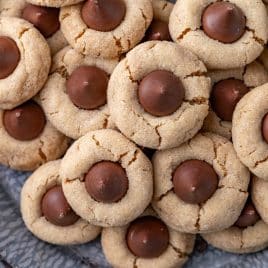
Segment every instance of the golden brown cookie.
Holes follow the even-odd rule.
[[[56,128],[67,136],[76,139],[84,135],[90,131],[108,128],[116,127],[111,119],[106,100],[106,93],[110,75],[117,64],[118,60],[96,58],[89,56],[85,56],[77,52],[70,47],[66,47],[55,56],[49,79],[40,94],[41,104],[45,112],[48,119]]]
[[[229,252],[236,253],[251,253],[259,251],[265,249],[268,245],[268,226],[262,219],[258,213],[254,205],[251,200],[248,200],[241,214],[233,226],[223,231],[205,234],[202,234],[202,237],[209,243],[215,247]]]
[[[36,236],[40,239],[49,243],[61,245],[80,244],[88,242],[96,238],[101,230],[100,228],[89,224],[88,222],[80,218],[72,211],[63,195],[61,188],[61,181],[59,174],[60,160],[47,163],[36,170],[27,180],[22,188],[21,197],[21,211],[23,219],[28,229]]]
[[[203,133],[197,135],[191,140],[177,148],[166,150],[156,152],[153,158],[154,178],[155,185],[154,188],[153,206],[161,218],[168,225],[174,229],[182,232],[193,233],[205,233],[218,231],[229,227],[236,221],[245,203],[248,196],[247,188],[249,183],[250,175],[247,169],[239,160],[234,150],[232,143],[223,137],[209,133]]]
[[[88,221],[92,224],[105,227],[122,226],[127,224],[140,215],[151,202],[153,189],[153,178],[151,162],[136,145],[128,140],[125,136],[114,130],[107,129],[90,132],[76,141],[67,152],[62,161],[60,171],[60,175],[63,180],[63,190],[68,201],[71,206],[77,214]]]
[[[120,57],[120,55],[130,50],[141,41],[153,18],[153,10],[151,0],[137,0],[134,2],[131,0],[118,1],[120,0],[106,1],[101,2],[97,1],[86,1],[83,3],[62,8],[60,16],[61,26],[61,30],[68,41],[74,49],[83,54],[105,58],[111,58]]]
[[[256,88],[252,90],[246,95],[245,95],[237,105],[233,115],[232,136],[234,147],[240,159],[250,170],[253,174],[265,180],[268,180],[268,156],[267,152],[268,148],[267,129],[267,116],[268,110],[267,106],[268,100],[268,85],[267,83],[262,86]]]
[[[31,24],[24,20],[13,17],[0,17],[0,36],[1,58],[0,87],[0,109],[11,109],[23,103],[37,94],[44,84],[48,76],[51,62],[50,49],[45,39]]]
[[[268,194],[268,182],[255,176],[252,180],[251,192],[251,196],[256,208],[262,219],[267,225],[268,223],[268,208],[267,204],[268,204],[267,200]]]
[[[60,157],[64,154],[68,147],[70,140],[58,131],[46,120],[44,112],[36,102],[32,101],[29,101],[11,110],[0,110],[0,138],[1,142],[0,149],[0,163],[8,166],[11,168],[19,170],[32,170],[49,161],[54,160]]]
[[[190,0],[186,1],[177,1],[171,14],[169,27],[171,35],[174,41],[195,53],[206,65],[210,69],[226,69],[242,67],[254,61],[261,53],[267,41],[268,33],[268,27],[267,14],[265,6],[261,0],[252,1],[250,0],[233,0],[229,1],[205,0]]]
[[[102,245],[104,253],[108,261],[113,267],[126,268],[135,266],[143,268],[149,268],[153,267],[162,268],[182,267],[187,260],[190,253],[192,252],[194,244],[195,235],[180,233],[167,226],[161,221],[156,213],[151,209],[147,209],[139,218],[127,225],[122,227],[104,228],[102,234]]]
[[[119,63],[115,69],[110,79],[108,90],[108,104],[112,118],[117,126],[123,134],[141,146],[157,149],[162,149],[171,148],[179,145],[193,137],[201,128],[204,120],[208,113],[208,102],[210,87],[210,79],[206,74],[206,68],[202,62],[193,54],[189,51],[171,42],[163,41],[150,41],[139,45],[126,55],[126,58]]]
[[[212,82],[212,89],[210,99],[211,108],[204,122],[203,130],[217,134],[227,138],[227,139],[231,139],[232,119],[233,112],[240,99],[252,89],[268,82],[268,73],[264,66],[256,61],[242,68],[226,70],[213,70],[208,73]]]

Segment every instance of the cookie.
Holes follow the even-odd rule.
[[[112,72],[114,68],[118,63],[118,60],[95,58],[81,54],[67,46],[55,56],[50,76],[46,84],[40,94],[41,104],[50,122],[58,129],[67,136],[76,139],[84,135],[89,131],[106,128],[114,128],[115,126],[111,119],[106,100],[106,93],[108,84],[109,76]]]
[[[26,4],[25,0],[16,0],[16,2],[14,5],[14,0],[0,0],[0,16],[17,17],[21,17],[22,10],[25,6]]]
[[[167,23],[169,22],[169,18],[171,13],[174,6],[174,4],[166,0],[154,0],[152,1],[153,9],[154,19],[163,21]]]
[[[176,230],[189,233],[202,233],[213,232],[227,228],[233,224],[239,216],[248,196],[247,188],[249,183],[250,175],[247,169],[239,160],[234,150],[231,142],[224,138],[214,134],[208,133],[203,133],[177,148],[156,152],[153,158],[154,178],[154,195],[152,205],[161,218],[167,225]]]
[[[169,31],[168,22],[169,24],[169,17],[174,5],[171,3],[165,0],[154,0],[152,1],[153,7],[153,20],[150,25],[150,26],[147,30],[144,38],[143,41],[150,41],[155,40],[164,41],[172,41],[171,38]]]
[[[77,214],[88,221],[92,224],[105,227],[114,226],[122,226],[127,224],[142,213],[151,201],[153,189],[152,166],[149,160],[136,145],[126,139],[123,135],[116,131],[112,130],[100,130],[89,133],[78,140],[70,147],[63,159],[60,170],[60,175],[63,179],[63,191],[69,203]]]
[[[232,116],[236,105],[243,96],[251,89],[264,84],[268,82],[268,74],[266,70],[263,65],[256,61],[248,65],[243,68],[232,69],[228,70],[214,70],[209,72],[208,74],[211,78],[213,87],[211,93],[210,102],[212,107],[207,117],[204,122],[203,130],[208,132],[212,132],[227,138],[231,140]]]
[[[113,267],[123,268],[133,267],[148,268],[152,267],[163,268],[182,267],[188,258],[193,249],[194,243],[194,236],[189,234],[185,234],[175,231],[163,223],[152,209],[147,209],[139,218],[127,225],[122,227],[104,228],[102,234],[102,238],[101,240],[104,253],[108,261]]]
[[[255,176],[252,180],[251,192],[251,196],[256,208],[262,219],[267,225],[268,223],[268,213],[267,215],[268,208],[267,204],[268,204],[267,200],[268,186],[268,182],[259,178]]]
[[[0,137],[1,142],[0,149],[0,163],[8,166],[11,168],[19,170],[33,170],[44,163],[58,158],[64,154],[69,144],[69,139],[55,129],[50,123],[46,121],[45,115],[40,106],[35,101],[29,101],[11,110],[0,110]]]
[[[173,43],[165,41],[150,41],[139,45],[126,55],[126,58],[119,63],[111,76],[108,88],[108,104],[112,118],[117,126],[123,134],[141,146],[157,149],[171,148],[179,145],[191,138],[199,131],[208,112],[208,102],[210,87],[210,79],[206,75],[206,68],[202,62],[193,54],[189,51]]]
[[[44,38],[31,24],[24,20],[18,18],[8,17],[0,17],[0,22],[1,26],[0,31],[0,60],[1,64],[0,69],[0,109],[11,109],[21,104],[35,95],[42,87],[47,79],[51,63],[50,50]]]
[[[59,8],[55,8],[38,6],[30,4],[27,4],[22,11],[22,18],[23,18],[33,24],[42,34],[46,39],[48,43],[51,50],[51,54],[53,55],[63,48],[68,45],[67,41],[64,36],[60,29],[59,12],[60,12]]]
[[[21,214],[27,228],[36,236],[40,239],[53,244],[65,245],[86,243],[96,238],[101,230],[100,228],[92,225],[77,216],[68,204],[63,194],[59,174],[60,160],[47,163],[39,168],[28,178],[23,187],[21,193]]]
[[[22,18],[28,21],[34,25],[41,33],[46,39],[51,50],[51,54],[53,55],[68,44],[64,36],[60,30],[59,15],[59,9],[37,6],[31,4],[27,4],[24,0],[19,0],[18,4],[14,5],[14,0],[8,0],[6,1],[0,2],[0,15],[4,16],[8,16]]]
[[[62,8],[60,13],[61,29],[66,38],[73,48],[79,52],[88,55],[96,56],[104,58],[111,58],[120,57],[120,55],[130,50],[141,41],[153,18],[153,10],[151,0],[137,0],[134,2],[131,0],[103,0],[101,1],[85,1],[84,3]]]
[[[258,60],[263,64],[267,71],[268,69],[268,52],[267,43],[266,46],[265,46],[263,51]],[[268,0],[263,0],[263,1],[266,6],[266,9],[268,13]]]
[[[268,49],[266,46],[265,48],[260,56],[258,60],[263,64],[267,71],[268,69]]]
[[[229,1],[205,0],[190,0],[188,1],[177,1],[171,14],[169,26],[170,32],[173,40],[179,44],[193,51],[206,65],[208,69],[226,69],[243,67],[256,59],[261,53],[267,41],[268,33],[268,26],[267,15],[265,6],[261,0],[252,1],[250,0],[233,0]]]
[[[84,0],[25,0],[29,3],[41,6],[53,7],[57,7],[57,8],[70,5],[76,4],[83,1]]]
[[[254,205],[251,201],[248,201],[240,216],[234,226],[222,231],[213,233],[206,234],[202,234],[202,237],[209,243],[215,247],[229,252],[236,253],[251,253],[259,251],[265,249],[268,245],[268,225],[264,223],[258,214]]]
[[[268,98],[268,83],[252,90],[246,95],[241,100],[237,105],[233,115],[232,137],[235,149],[240,159],[250,170],[255,175],[263,179],[268,180],[268,157],[267,153],[268,147],[268,137],[267,133],[268,127],[268,121],[267,116],[268,110],[267,106]]]

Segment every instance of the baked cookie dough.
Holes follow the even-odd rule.
[[[264,223],[258,214],[254,205],[251,201],[248,201],[240,216],[234,226],[222,231],[213,233],[203,234],[202,233],[202,237],[210,244],[218,248],[229,252],[236,253],[251,253],[259,251],[265,249],[268,245],[268,225]]]
[[[60,30],[59,13],[59,9],[55,8],[51,8],[38,6],[30,4],[28,4],[23,0],[16,1],[16,5],[14,5],[14,0],[6,0],[8,1],[3,0],[0,4],[0,15],[4,16],[8,16],[22,18],[28,21],[34,25],[42,34],[46,39],[51,50],[51,54],[53,55],[68,44],[64,36]]]
[[[168,26],[170,14],[173,8],[174,4],[171,3],[165,0],[154,0],[152,1],[153,7],[153,12],[154,16],[149,28],[147,30],[144,38],[143,41],[159,40],[160,41],[172,41],[169,31],[169,27]]]
[[[268,223],[268,182],[255,176],[252,180],[251,193],[251,197],[254,203],[256,208],[262,219],[267,225]]]
[[[120,131],[130,139],[141,146],[157,149],[171,148],[179,145],[193,137],[201,128],[204,120],[208,113],[208,102],[210,87],[210,79],[206,75],[206,67],[194,54],[178,45],[167,41],[150,41],[139,45],[126,55],[126,58],[119,63],[111,76],[108,91],[108,104],[112,118]]]
[[[268,82],[268,74],[266,70],[262,64],[256,61],[248,65],[243,68],[232,69],[228,70],[214,70],[209,72],[208,75],[211,79],[213,85],[210,100],[212,107],[209,113],[204,122],[203,130],[208,132],[212,132],[227,138],[231,140],[232,116],[236,105],[243,96],[251,89],[264,84]]]
[[[63,191],[70,205],[78,215],[95,225],[106,227],[126,225],[137,217],[144,211],[151,201],[153,189],[152,166],[148,158],[144,155],[140,149],[118,132],[113,130],[100,130],[89,133],[78,140],[70,147],[63,159],[60,170],[60,175],[63,179]]]
[[[46,121],[45,115],[40,106],[35,102],[29,101],[11,110],[0,110],[0,138],[1,142],[0,149],[0,163],[8,166],[11,168],[19,170],[33,170],[44,163],[61,157],[65,152],[69,144],[69,139],[55,129],[50,123]]]
[[[265,84],[250,91],[238,104],[233,115],[232,137],[235,149],[240,159],[250,170],[253,174],[265,180],[268,180],[268,153],[267,155],[268,147],[268,117],[266,116],[268,112],[268,84]]]
[[[182,267],[188,258],[193,249],[195,239],[194,235],[180,233],[165,225],[153,210],[147,209],[138,219],[127,225],[122,227],[104,228],[102,234],[102,238],[101,240],[104,253],[108,261],[113,267],[124,268],[133,268],[131,267],[148,268],[154,267],[161,268],[165,268]]]
[[[76,4],[83,1],[84,0],[25,0],[29,3],[42,6],[53,7],[57,7],[57,8],[70,5]]]
[[[233,224],[237,219],[247,199],[248,195],[247,190],[250,178],[247,168],[242,165],[234,151],[232,143],[220,136],[209,133],[203,133],[177,148],[156,152],[153,158],[154,178],[154,195],[152,203],[154,208],[158,214],[165,223],[175,230],[190,233],[204,233],[213,232],[227,228]]]
[[[268,69],[268,49],[266,46],[263,51],[258,60],[263,64],[267,71]]]
[[[261,0],[252,1],[250,0],[233,0],[229,1],[205,0],[191,0],[187,1],[177,1],[171,14],[170,19],[169,27],[171,35],[174,41],[183,46],[193,51],[206,65],[208,69],[226,69],[243,67],[256,59],[261,53],[267,41],[268,33],[268,25],[267,14],[265,6]]]
[[[51,50],[51,54],[53,55],[61,49],[68,45],[67,41],[64,36],[60,29],[60,25],[59,16],[60,9],[56,8],[38,6],[30,4],[27,4],[22,11],[22,18],[23,18],[33,24],[42,34],[46,39]]]
[[[21,17],[22,10],[25,6],[26,4],[25,0],[16,0],[15,4],[14,1],[15,0],[0,0],[0,16],[15,17]]]
[[[120,57],[120,55],[130,50],[141,41],[153,18],[153,10],[151,0],[138,0],[134,1],[130,0],[103,0],[101,1],[85,1],[84,3],[62,8],[60,13],[61,29],[66,38],[73,48],[86,55],[91,54],[89,55],[105,58],[111,58]]]
[[[0,17],[0,60],[1,64],[0,69],[0,109],[11,109],[17,106],[36,95],[38,91],[42,88],[48,76],[51,62],[50,50],[44,38],[31,24],[24,20],[18,18],[8,17]]]
[[[39,168],[28,178],[23,187],[21,193],[21,214],[27,228],[36,236],[40,239],[53,244],[65,245],[74,244],[80,244],[88,242],[96,238],[102,229],[99,228],[90,224],[76,215],[68,204],[63,194],[61,184],[61,180],[59,176],[60,160],[47,163]]]
[[[169,18],[171,13],[174,6],[174,4],[166,0],[154,0],[152,1],[153,9],[154,19],[163,21],[167,23],[169,22]]]
[[[108,84],[109,76],[112,72],[114,68],[118,63],[118,60],[96,58],[89,56],[85,56],[68,47],[66,47],[57,54],[54,59],[51,73],[47,82],[40,94],[41,104],[50,122],[60,131],[71,138],[76,139],[84,135],[89,131],[106,128],[114,128],[115,126],[111,119],[106,100],[106,93]]]
[[[262,53],[258,59],[265,67],[267,71],[268,69],[268,52],[267,43]],[[264,2],[266,6],[267,12],[268,14],[268,0],[263,0],[263,2]]]

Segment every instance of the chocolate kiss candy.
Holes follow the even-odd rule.
[[[87,0],[84,4],[82,8],[82,18],[86,25],[90,28],[97,31],[106,32],[114,30],[118,25],[120,25],[124,18],[126,13],[126,6],[123,0]]]
[[[182,103],[185,95],[185,91],[183,86],[179,78],[172,73],[168,71],[162,70],[158,70],[150,73],[142,79],[138,89],[138,95],[139,101],[144,110],[152,115],[157,116],[167,116],[173,113],[178,110]]]
[[[46,120],[45,115],[41,107],[36,103],[32,101],[29,101],[11,110],[4,111],[3,118],[3,123],[5,128],[9,135],[18,140],[23,141],[29,141],[34,139],[38,137],[43,131],[46,124]]]
[[[3,79],[9,76],[16,68],[20,60],[20,52],[17,46],[16,42],[9,38],[10,37],[1,36],[0,39],[0,79]]]
[[[50,222],[55,225],[62,226],[68,226],[74,224],[79,218],[74,212],[71,208],[67,201],[65,197],[61,186],[56,186],[51,189],[47,191],[42,200],[41,206],[42,212],[46,219]]]
[[[46,7],[37,6],[37,5],[28,4],[23,10],[22,14],[22,18],[28,21],[34,25],[42,34],[45,38],[47,38],[51,36],[55,33],[60,29],[59,13],[59,9],[56,8]]]
[[[249,90],[242,80],[235,79],[231,78],[233,79],[229,79],[223,80],[214,85],[211,95],[211,103],[213,111],[219,116],[222,120],[231,122],[232,120],[233,113],[237,104],[243,96],[249,92]]]
[[[129,227],[127,232],[126,239],[129,250],[136,256],[142,258],[156,258],[160,256],[168,248],[169,242],[169,232],[167,227],[161,220],[151,216],[144,216],[146,217],[139,218],[132,222]]]
[[[208,6],[205,10],[202,17],[202,24],[204,32],[211,38],[219,41],[223,43],[232,43],[236,41],[241,38],[241,36],[245,33],[246,27],[246,20],[245,16],[242,11],[239,7],[232,3],[221,1],[223,2],[216,2]]]
[[[251,201],[248,201],[243,210],[241,214],[235,224],[235,226],[242,228],[244,228],[255,225],[260,218],[258,213],[256,210],[256,209]]]
[[[125,171],[120,164],[108,161],[104,161],[96,164],[89,170],[85,177],[85,186],[87,191],[91,197],[95,200],[99,202],[108,203],[112,203],[117,202],[123,198],[126,194],[128,189],[128,179]]]
[[[188,160],[179,165],[175,171],[173,175],[173,179],[174,191],[176,195],[186,203],[194,204],[198,204],[202,203],[206,201],[213,195],[217,188],[218,184],[218,177],[215,171],[209,164],[204,161],[196,160]]]

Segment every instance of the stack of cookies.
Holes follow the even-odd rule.
[[[268,17],[265,3],[261,0],[180,0],[174,5],[164,0],[19,0],[0,0],[0,141],[0,163],[17,170],[34,171],[24,184],[21,194],[21,213],[26,226],[38,238],[49,243],[60,245],[82,244],[93,240],[101,233],[102,248],[107,260],[113,267],[162,268],[183,266],[194,248],[195,235],[199,234],[210,244],[220,249],[236,253],[256,252],[268,247],[268,52],[265,48],[268,38]]]

